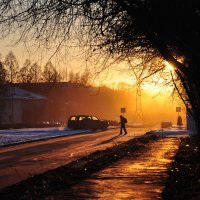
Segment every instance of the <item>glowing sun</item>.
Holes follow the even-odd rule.
[[[166,68],[167,71],[174,71],[174,67],[172,65],[168,64],[167,64],[165,68]]]

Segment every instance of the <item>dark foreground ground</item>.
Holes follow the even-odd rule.
[[[180,144],[179,149],[175,157],[175,159],[169,172],[169,177],[167,181],[166,186],[163,192],[163,199],[167,199],[172,200],[172,199],[183,200],[200,200],[200,138],[199,138],[192,136],[193,137],[182,138]]]
[[[136,138],[124,143],[101,151],[97,151],[87,156],[72,162],[66,165],[28,179],[17,184],[6,188],[0,191],[0,200],[9,200],[13,199],[17,200],[30,199],[53,199],[55,192],[61,191],[72,187],[83,180],[87,179],[94,173],[99,171],[132,154],[132,156],[137,156],[137,152],[141,151],[148,151],[149,142],[160,140],[157,136],[151,135],[146,135],[140,138]],[[200,155],[199,148],[200,144],[198,143],[196,138],[192,137],[193,138],[182,138],[181,140],[180,147],[173,163],[169,170],[169,178],[165,184],[165,188],[162,194],[162,199],[200,199]]]

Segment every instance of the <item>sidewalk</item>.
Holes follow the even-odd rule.
[[[126,199],[130,200],[137,199],[144,200],[151,199],[161,199],[160,195],[163,189],[167,176],[167,170],[172,161],[175,154],[178,148],[179,143],[179,139],[175,138],[162,138],[149,144],[149,151],[142,151],[138,152],[138,156],[131,155],[124,159],[117,162],[113,165],[103,170],[92,175],[91,178],[81,182],[73,187],[69,189],[58,192],[53,197],[49,197],[49,199],[54,199],[58,200],[67,199],[73,200],[84,199],[92,199],[115,200]]]

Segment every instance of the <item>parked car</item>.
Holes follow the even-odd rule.
[[[44,127],[57,127],[61,126],[60,122],[56,122],[55,120],[55,122],[43,121],[41,125]]]
[[[171,128],[172,126],[172,122],[170,121],[164,121],[162,122],[161,123],[161,128]]]
[[[99,120],[96,116],[83,115],[79,115],[77,116],[73,116],[69,117],[68,124],[68,128],[73,129],[87,129],[98,130],[96,129],[106,130],[108,128],[109,124],[107,121],[103,120]]]

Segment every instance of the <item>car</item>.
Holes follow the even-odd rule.
[[[44,121],[41,123],[41,126],[46,127],[57,127],[61,126],[60,122],[58,122],[54,121],[56,122]]]
[[[171,128],[172,126],[172,122],[170,121],[162,121],[161,124],[161,128]]]
[[[68,120],[68,128],[73,129],[87,129],[98,130],[96,129],[106,130],[108,128],[109,124],[109,122],[105,120],[99,120],[96,116],[86,115],[79,115],[75,116],[70,116]]]

